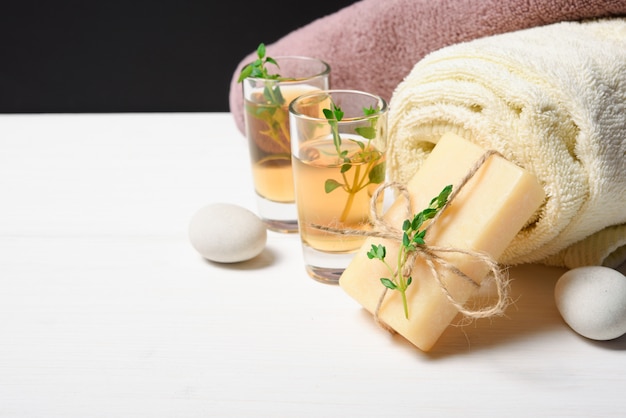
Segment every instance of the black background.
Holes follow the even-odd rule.
[[[218,2],[214,0],[111,0],[103,1],[55,0],[19,1],[3,1],[0,12],[0,113],[165,112],[181,111],[192,112],[206,111],[211,112],[228,111],[228,95],[231,78],[238,63],[261,42],[272,43],[295,29],[342,8],[355,1],[309,2],[281,0],[251,3],[238,1]]]

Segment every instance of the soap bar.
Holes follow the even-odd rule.
[[[445,246],[488,253],[495,261],[540,207],[545,197],[544,191],[534,175],[498,155],[492,155],[482,165],[428,230],[425,240],[429,246]],[[378,312],[378,318],[423,351],[429,351],[458,314],[458,310],[445,296],[440,286],[423,259],[418,258],[414,263],[411,274],[413,281],[406,291],[410,318],[405,318],[400,291],[388,290]],[[483,148],[455,134],[446,133],[439,140],[424,163],[407,185],[410,196],[412,210],[416,213],[429,206],[430,200],[439,194],[446,185],[456,186],[485,152]],[[339,279],[339,286],[373,315],[384,289],[379,278],[389,277],[390,273],[380,260],[367,258],[367,253],[373,245],[383,244],[387,249],[387,261],[395,268],[392,260],[396,260],[399,245],[396,241],[369,236]],[[472,279],[474,283],[461,276],[449,273],[444,278],[447,289],[458,303],[463,304],[468,301],[489,271],[487,266],[468,255],[456,253],[439,254]],[[401,197],[391,205],[384,216],[384,220],[400,230],[405,219],[414,216],[406,214],[406,202]]]

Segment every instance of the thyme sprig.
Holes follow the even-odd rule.
[[[417,250],[419,246],[425,245],[426,228],[421,229],[425,222],[435,217],[438,212],[446,205],[449,196],[452,190],[452,185],[447,185],[436,197],[432,199],[428,207],[415,215],[412,219],[407,219],[403,222],[402,229],[402,241],[397,258],[396,270],[394,270],[386,260],[386,247],[381,244],[376,245],[372,244],[370,250],[367,254],[369,259],[378,259],[384,263],[391,275],[389,278],[384,277],[380,279],[381,283],[387,288],[391,290],[396,290],[401,293],[405,318],[409,319],[408,305],[406,295],[406,290],[412,282],[412,276],[405,277],[403,273],[404,267],[411,253]]]
[[[248,77],[276,81],[276,83],[265,83],[263,91],[264,105],[256,108],[249,107],[248,111],[256,117],[266,123],[267,128],[259,132],[266,135],[277,145],[282,149],[283,153],[279,155],[270,156],[269,158],[274,159],[278,158],[290,160],[290,149],[288,125],[288,111],[284,107],[285,101],[278,82],[288,79],[277,73],[270,73],[266,65],[271,63],[279,69],[279,64],[275,59],[267,55],[266,47],[264,43],[260,43],[256,49],[257,58],[252,62],[243,67],[238,78],[238,84]]]
[[[258,46],[256,51],[257,55],[257,59],[243,67],[238,79],[238,83],[249,77],[267,79],[279,79],[282,77],[278,74],[270,74],[266,66],[267,63],[271,63],[277,67],[279,66],[275,59],[266,55],[266,47],[264,43],[260,43]]]
[[[331,128],[334,146],[337,154],[342,163],[340,170],[343,179],[343,183],[333,179],[327,179],[324,186],[325,192],[329,193],[336,189],[341,188],[349,194],[340,218],[340,222],[344,222],[347,218],[356,194],[370,184],[379,184],[383,182],[385,177],[385,163],[381,162],[382,154],[371,145],[371,141],[376,137],[376,126],[377,118],[372,118],[369,126],[355,128],[356,133],[368,140],[365,142],[349,139],[359,147],[359,152],[348,156],[348,150],[342,149],[342,139],[339,133],[338,124],[343,118],[344,113],[340,107],[331,101],[331,107],[322,109],[325,117]],[[374,114],[379,110],[371,107],[363,109],[364,116],[369,116]],[[352,179],[348,177],[349,172],[354,167]],[[366,163],[365,168],[362,164]]]

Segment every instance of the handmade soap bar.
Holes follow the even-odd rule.
[[[545,197],[544,191],[534,175],[497,155],[492,155],[464,186],[436,222],[431,225],[426,236],[426,245],[445,246],[488,253],[496,261],[507,246],[540,207]],[[409,318],[405,317],[400,292],[389,289],[378,311],[378,318],[423,351],[429,351],[459,311],[446,297],[424,260],[419,258],[415,261],[411,274],[413,281],[407,290]],[[412,210],[416,213],[427,207],[433,197],[437,196],[446,185],[457,185],[486,151],[480,147],[456,135],[449,133],[442,136],[422,166],[407,185],[410,196]],[[339,283],[342,289],[373,314],[384,289],[379,278],[391,276],[381,260],[367,258],[367,253],[373,245],[383,244],[387,249],[386,261],[396,260],[399,246],[396,241],[369,236],[340,278]],[[447,273],[443,277],[447,289],[457,302],[462,304],[468,301],[489,271],[486,265],[467,255],[455,253],[442,256],[471,278],[474,283],[458,275]],[[408,218],[405,201],[397,199],[384,216],[385,221],[400,230],[404,220]]]

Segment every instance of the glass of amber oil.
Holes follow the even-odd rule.
[[[330,68],[326,62],[315,58],[295,56],[279,56],[274,58],[278,66],[268,63],[267,67],[270,74],[279,74],[278,79],[269,79],[249,77],[243,80],[244,108],[244,118],[251,160],[254,187],[256,192],[259,216],[263,219],[269,229],[278,232],[298,232],[298,228],[292,168],[288,107],[292,99],[303,93],[328,89]]]
[[[353,234],[354,231],[371,229],[370,217],[370,203],[375,190],[384,181],[386,172],[385,155],[387,144],[387,120],[388,106],[383,98],[366,92],[351,90],[328,90],[304,94],[293,100],[290,106],[290,123],[293,166],[299,227],[306,270],[310,276],[321,282],[335,284],[365,239],[363,235]],[[379,201],[373,203],[383,205],[381,192]]]

